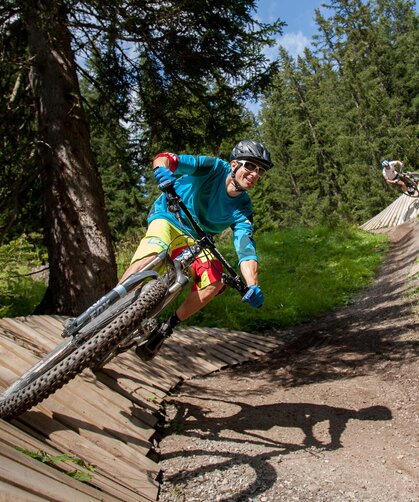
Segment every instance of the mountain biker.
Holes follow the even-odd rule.
[[[381,164],[382,169],[382,173],[387,183],[391,185],[395,185],[399,187],[404,192],[408,191],[408,194],[415,189],[407,186],[400,175],[400,173],[396,171],[397,166],[401,171],[405,165],[399,160],[395,160],[391,161],[387,160],[383,160]]]
[[[159,153],[154,159],[152,164],[154,176],[163,192],[173,186],[202,228],[211,235],[217,235],[229,227],[232,229],[234,246],[238,257],[240,270],[248,289],[242,299],[253,307],[261,307],[264,301],[264,296],[258,284],[258,260],[253,234],[253,209],[247,190],[255,186],[260,177],[273,166],[269,152],[262,144],[252,140],[243,140],[236,144],[231,153],[230,162],[215,157],[168,153]],[[225,288],[221,281],[222,264],[207,252],[199,256],[192,266],[193,285],[191,293],[166,322],[162,323],[146,343],[136,348],[137,356],[146,361],[151,360],[159,350],[165,338],[169,337],[178,323],[185,320],[200,310]],[[184,233],[195,234],[188,222],[179,223],[174,214],[168,210],[166,197],[164,192],[155,201],[149,213],[148,220],[149,226],[120,282],[139,270],[152,260],[154,255],[169,247],[171,258],[177,257],[192,240]]]

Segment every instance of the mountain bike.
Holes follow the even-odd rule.
[[[402,190],[404,194],[413,197],[419,197],[419,172],[406,172],[401,170],[399,174],[399,178],[404,182],[407,188],[407,191]]]
[[[85,311],[77,317],[68,321],[61,335],[65,340],[13,383],[0,397],[0,417],[9,419],[17,416],[44,400],[87,368],[97,371],[118,354],[147,342],[158,323],[157,318],[180,294],[190,281],[189,267],[202,252],[210,254],[219,260],[223,266],[222,277],[223,283],[235,289],[243,296],[249,290],[242,279],[219,251],[212,237],[201,228],[181,199],[171,186],[166,192],[169,209],[173,212],[184,229],[182,218],[186,216],[195,232],[195,237],[185,230],[185,235],[193,239],[193,243],[185,248],[180,255],[173,259],[169,256],[169,251],[165,250],[156,255],[142,270],[129,276],[125,281],[116,286]]]

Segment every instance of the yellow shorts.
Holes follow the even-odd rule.
[[[141,241],[131,261],[131,264],[147,256],[153,255],[165,250],[169,250],[169,255],[174,259],[187,247],[195,242],[193,239],[183,233],[169,222],[164,219],[156,219],[151,222],[144,237]],[[191,290],[205,289],[210,283],[221,282],[222,276],[222,263],[207,251],[205,251],[198,256],[191,266],[194,283]]]

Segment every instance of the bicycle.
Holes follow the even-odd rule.
[[[403,181],[407,188],[407,191],[401,190],[404,194],[410,197],[419,197],[419,172],[406,172],[401,170],[399,174],[399,178]]]
[[[187,218],[198,237],[193,237],[194,243],[190,245],[176,258],[171,259],[168,250],[163,251],[156,255],[150,263],[111,290],[80,315],[66,324],[61,335],[65,340],[13,383],[0,397],[0,418],[12,419],[41,402],[74,378],[85,369],[99,370],[115,356],[136,346],[146,343],[158,322],[156,318],[178,297],[189,282],[188,268],[201,252],[209,252],[222,263],[224,270],[221,275],[223,283],[235,289],[243,296],[248,289],[243,280],[226,260],[218,249],[212,237],[204,232],[173,188],[167,190],[168,206],[181,223],[181,212]]]

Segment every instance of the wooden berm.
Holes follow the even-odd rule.
[[[95,374],[88,369],[39,405],[10,422],[0,420],[0,501],[26,501],[49,500],[62,502],[103,501],[157,501],[159,467],[158,460],[153,458],[153,436],[157,425],[160,406],[166,395],[183,380],[217,371],[224,367],[255,359],[279,346],[279,340],[272,336],[259,336],[241,332],[212,329],[185,328],[175,332],[152,362],[143,363],[130,351],[117,357],[100,372]],[[12,319],[0,319],[0,391],[2,391],[39,359],[62,341],[60,335],[65,317],[39,315]],[[35,453],[41,451],[53,456],[70,453],[81,459],[85,464],[94,466],[94,472],[68,461],[58,462],[54,468],[16,449],[21,448]],[[91,481],[82,483],[64,473],[77,470],[91,475]]]

